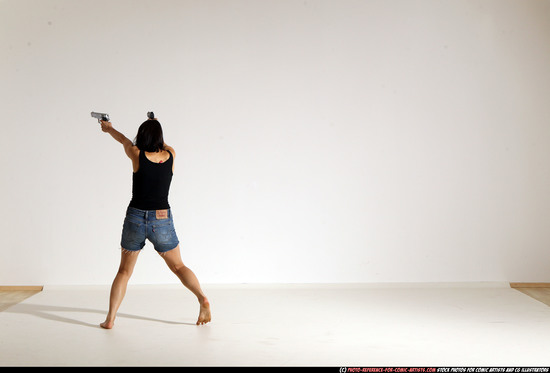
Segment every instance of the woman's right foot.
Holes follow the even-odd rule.
[[[101,326],[101,327],[105,329],[112,329],[114,325],[114,321],[107,321],[107,320],[99,325]]]
[[[200,302],[200,310],[198,319],[196,323],[196,325],[204,325],[209,322],[211,321],[211,316],[210,305],[208,300],[205,296],[204,301]]]

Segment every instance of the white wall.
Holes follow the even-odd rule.
[[[0,284],[110,284],[118,266],[120,233],[131,190],[131,165],[119,144],[103,133],[89,114],[91,110],[109,112],[115,126],[132,140],[147,111],[154,110],[164,127],[166,141],[179,152],[170,198],[184,259],[203,283],[282,282],[550,281],[550,68],[550,2],[541,0],[506,1],[286,0],[151,0],[0,0],[1,194]],[[133,283],[178,282],[148,243],[138,262]]]

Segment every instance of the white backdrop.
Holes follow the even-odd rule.
[[[550,104],[550,1],[454,0],[214,0],[0,0],[1,194],[0,285],[109,284],[118,268],[120,233],[131,190],[131,164],[120,145],[100,130],[90,111],[108,111],[115,127],[132,140],[147,111],[153,110],[163,125],[166,141],[178,154],[170,198],[184,259],[203,283],[550,281]],[[177,283],[149,242],[138,260],[132,283]]]

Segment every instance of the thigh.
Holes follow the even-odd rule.
[[[132,273],[134,268],[137,261],[138,255],[140,251],[129,251],[122,249],[121,252],[121,259],[119,268],[119,272],[124,272],[130,274]]]
[[[176,269],[182,266],[183,262],[181,257],[180,248],[178,244],[174,249],[164,252],[159,252],[159,253],[166,263],[171,269]]]

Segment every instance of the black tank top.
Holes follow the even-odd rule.
[[[139,167],[137,172],[133,173],[132,198],[128,206],[143,210],[152,210],[169,209],[168,197],[172,176],[173,155],[169,152],[169,158],[166,162],[156,163],[149,160],[145,155],[145,151],[140,151],[139,158]]]

